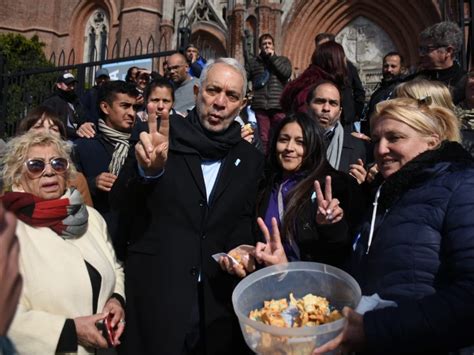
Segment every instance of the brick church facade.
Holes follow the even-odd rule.
[[[29,37],[36,34],[45,45],[45,55],[54,59],[61,55],[66,63],[78,63],[111,58],[114,52],[123,56],[177,49],[182,38],[189,32],[189,41],[197,44],[205,57],[232,56],[243,61],[245,53],[252,54],[259,50],[256,43],[259,35],[268,32],[274,34],[277,52],[287,56],[292,62],[295,76],[307,67],[314,48],[314,37],[321,32],[337,33],[337,40],[344,45],[348,58],[358,65],[363,81],[372,82],[371,73],[380,73],[382,55],[389,50],[401,51],[409,65],[415,65],[418,58],[417,34],[426,27],[447,18],[456,21],[461,9],[459,1],[422,0],[414,1],[387,0],[383,1],[365,0],[339,1],[335,0],[162,0],[51,0],[38,2],[33,0],[3,0],[0,16],[0,32],[17,32]]]

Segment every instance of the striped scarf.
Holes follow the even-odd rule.
[[[88,225],[88,212],[81,195],[79,191],[74,188],[69,188],[61,198],[50,200],[45,200],[26,192],[6,192],[1,198],[6,209],[14,213],[18,219],[31,226],[36,227],[49,227],[57,234],[65,239],[70,239],[80,237],[87,231]]]
[[[114,146],[114,150],[111,161],[109,165],[109,172],[117,176],[119,175],[120,170],[124,163],[128,154],[130,146],[129,140],[131,135],[130,133],[124,133],[107,126],[105,122],[101,119],[99,119],[99,129],[103,135],[106,140]]]

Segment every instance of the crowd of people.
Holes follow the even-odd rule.
[[[60,74],[51,97],[29,112],[1,154],[0,253],[0,354],[236,354],[249,354],[230,300],[235,284],[258,268],[297,261],[325,263],[348,271],[360,285],[363,295],[375,295],[397,306],[371,309],[362,315],[347,307],[341,310],[347,320],[341,335],[313,350],[315,355],[331,351],[383,354],[460,354],[474,344],[471,325],[474,320],[474,163],[474,71],[464,72],[455,58],[462,45],[462,32],[454,23],[442,22],[425,29],[420,35],[420,66],[410,74],[400,53],[392,50],[383,57],[381,81],[368,100],[356,69],[330,32],[317,35],[310,66],[292,81],[291,60],[276,53],[273,36],[264,33],[259,39],[260,52],[243,65],[231,57],[205,61],[194,44],[166,58],[162,74],[131,66],[124,81],[112,81],[106,68],[95,71],[96,85],[79,98],[75,92],[76,78],[70,73]],[[223,255],[217,262],[211,256],[222,252],[231,254],[236,249],[246,254],[242,265]]]

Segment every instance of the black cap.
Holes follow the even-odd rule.
[[[60,75],[57,80],[57,83],[64,83],[68,85],[74,82],[78,82],[73,75],[73,74],[67,72]]]

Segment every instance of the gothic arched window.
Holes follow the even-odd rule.
[[[106,59],[107,55],[107,45],[109,30],[109,21],[105,11],[101,9],[96,9],[91,15],[86,23],[84,41],[85,45],[84,50],[84,62],[98,61]]]

